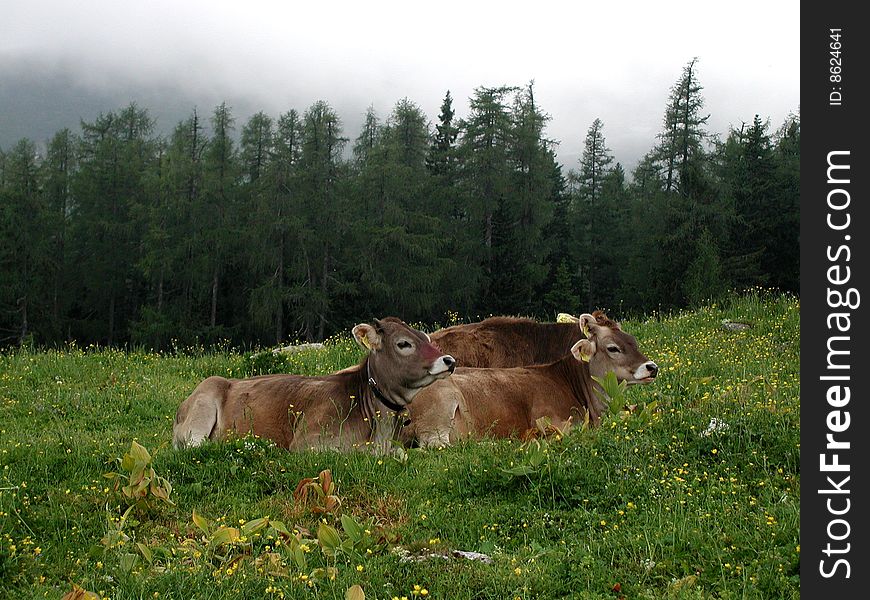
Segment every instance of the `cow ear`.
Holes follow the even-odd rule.
[[[577,361],[589,362],[597,350],[596,343],[588,339],[584,339],[577,342],[571,349],[572,354]]]
[[[362,323],[355,326],[352,331],[354,337],[358,344],[367,350],[372,351],[380,350],[382,346],[382,338],[374,326],[366,323]]]
[[[599,325],[619,329],[621,329],[621,324],[609,318],[604,311],[600,310],[595,310],[592,314],[596,319],[596,321]]]
[[[598,326],[596,318],[592,314],[584,313],[579,318],[579,322],[583,332],[586,337],[588,338],[595,334]]]
[[[557,323],[579,323],[579,318],[567,313],[558,313],[556,320]]]

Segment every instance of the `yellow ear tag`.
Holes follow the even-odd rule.
[[[571,315],[567,313],[558,313],[556,320],[557,323],[574,323],[578,320]]]
[[[585,337],[589,338],[590,334],[588,326],[584,323],[582,326],[582,330]]]
[[[370,341],[367,335],[362,335],[361,338],[362,345],[366,347],[368,350],[372,350],[372,346]]]
[[[581,351],[580,353],[581,359],[581,360],[588,363],[591,359],[591,354],[587,354]]]

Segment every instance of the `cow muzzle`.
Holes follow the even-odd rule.
[[[657,365],[652,361],[648,361],[637,368],[633,374],[633,379],[638,383],[650,383],[656,379],[659,369]]]
[[[441,375],[445,376],[454,372],[456,365],[456,361],[451,355],[444,355],[434,362],[428,371],[430,375],[435,376]]]

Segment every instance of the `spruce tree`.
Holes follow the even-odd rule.
[[[577,237],[582,240],[582,258],[579,262],[587,296],[586,310],[593,310],[600,305],[602,295],[598,283],[599,273],[603,273],[606,268],[601,259],[607,254],[602,250],[606,239],[612,233],[605,222],[608,207],[602,206],[602,199],[605,182],[610,173],[613,157],[604,137],[602,120],[596,118],[588,130],[584,143],[584,150],[580,158],[579,169],[574,175],[576,185],[573,221]]]
[[[480,237],[478,229],[471,222],[471,186],[463,185],[460,147],[458,143],[461,125],[456,118],[451,93],[447,91],[443,100],[429,149],[426,164],[431,180],[431,191],[429,195],[430,213],[439,219],[444,243],[442,253],[450,258],[439,286],[440,290],[453,290],[444,304],[463,314],[469,314],[474,310],[477,299],[482,265],[479,257]]]
[[[771,229],[771,238],[768,245],[772,251],[765,265],[771,273],[770,284],[784,290],[799,293],[800,285],[800,259],[799,255],[800,215],[800,119],[798,115],[789,115],[774,137],[774,191],[775,205],[772,212],[779,218]]]
[[[453,107],[453,99],[448,89],[440,109],[439,120],[435,127],[435,134],[426,160],[426,164],[433,176],[439,179],[439,183],[450,185],[455,181],[457,164],[456,143],[460,131],[454,120],[455,114]]]

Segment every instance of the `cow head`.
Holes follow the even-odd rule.
[[[633,336],[622,331],[618,323],[611,320],[602,312],[598,311],[592,314],[584,314],[576,319],[586,338],[579,341],[570,349],[576,359],[588,362],[591,376],[602,377],[612,370],[620,381],[626,381],[630,384],[652,382],[658,374],[658,366],[639,351],[636,340]]]
[[[366,364],[367,376],[379,392],[383,394],[395,405],[403,406],[410,403],[417,392],[435,381],[449,376],[455,369],[456,361],[452,356],[444,354],[430,339],[428,335],[412,328],[399,319],[392,317],[356,325],[352,331],[355,340],[369,352]]]

